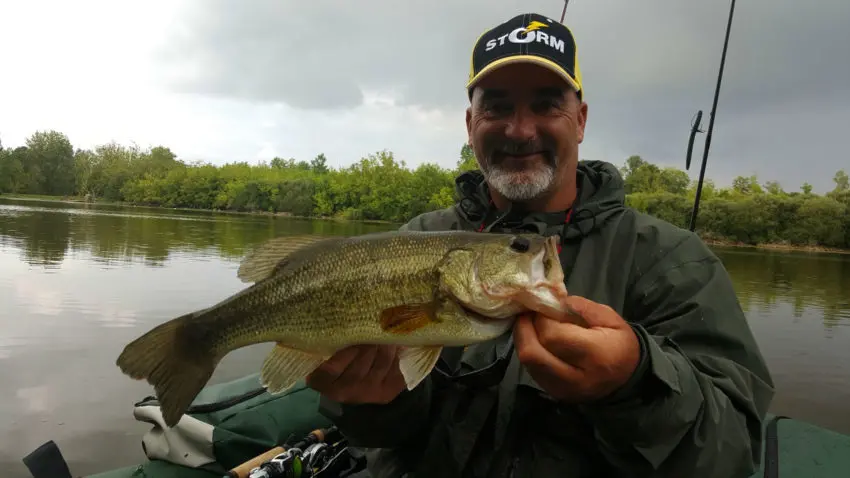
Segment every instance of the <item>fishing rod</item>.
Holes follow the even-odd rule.
[[[569,1],[570,0],[565,0],[561,16],[560,22],[563,24],[566,11]]]
[[[713,101],[712,109],[710,113],[709,123],[697,187],[689,228],[692,233],[695,230],[696,220],[698,214],[707,161],[711,142],[719,95],[725,63],[734,11],[736,0],[731,0],[730,8],[721,58]],[[702,115],[701,109],[697,114],[697,118],[693,125],[691,130],[686,161],[686,170],[690,165],[690,157],[693,144],[693,138],[699,127],[699,122]]]

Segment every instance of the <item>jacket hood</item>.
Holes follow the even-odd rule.
[[[456,209],[462,219],[477,226],[481,230],[485,231],[506,229],[525,230],[541,234],[558,229],[564,239],[585,235],[602,226],[607,219],[625,209],[625,198],[624,181],[616,167],[606,161],[580,161],[577,166],[576,178],[578,189],[577,199],[569,215],[568,211],[550,212],[527,212],[518,205],[513,205],[507,210],[497,210],[491,201],[488,186],[481,171],[475,170],[466,172],[457,177],[455,182],[458,201]]]

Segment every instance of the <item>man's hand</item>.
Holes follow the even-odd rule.
[[[357,345],[340,350],[306,377],[306,384],[326,397],[339,403],[358,404],[370,403],[375,404],[385,404],[391,402],[407,387],[399,368],[399,346]]]
[[[640,343],[632,328],[611,307],[577,296],[568,296],[563,303],[572,313],[559,317],[548,317],[540,314],[521,316],[515,326],[515,342],[519,359],[525,366],[532,378],[555,399],[576,403],[598,400],[610,395],[629,380],[637,366],[640,358]]]

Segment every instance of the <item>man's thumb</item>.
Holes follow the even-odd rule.
[[[604,304],[598,303],[583,297],[572,295],[564,299],[564,304],[570,313],[581,317],[589,327],[599,326],[604,327],[616,327],[619,325],[618,316],[614,310]]]

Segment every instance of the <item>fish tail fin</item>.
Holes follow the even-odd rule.
[[[169,428],[176,425],[191,403],[210,378],[220,358],[215,352],[209,341],[203,339],[203,328],[194,323],[197,313],[190,313],[165,322],[127,345],[118,358],[116,363],[123,373],[137,380],[145,379],[154,387],[164,421]]]

